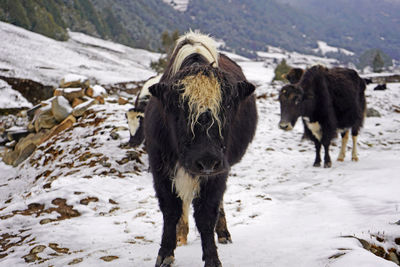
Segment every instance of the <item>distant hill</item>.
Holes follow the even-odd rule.
[[[354,51],[359,55],[365,50],[377,48],[394,58],[400,59],[400,0],[339,0],[331,1],[307,0],[276,0],[283,4],[287,4],[310,17],[314,17],[318,22],[319,26],[315,28],[315,36],[321,40],[325,41],[331,45],[342,47]]]
[[[333,2],[312,0],[210,0],[180,1],[180,6],[184,3],[185,8],[173,9],[177,6],[175,1],[151,0],[117,0],[113,1],[101,0],[3,0],[0,4],[0,19],[59,40],[67,39],[66,28],[136,47],[145,48],[156,51],[160,48],[160,37],[162,32],[178,30],[182,33],[190,29],[199,29],[224,41],[227,49],[246,56],[254,55],[254,51],[266,51],[266,44],[298,52],[316,54],[317,41],[321,40],[332,46],[342,48],[354,52],[354,56],[342,53],[329,55],[344,61],[357,61],[360,54],[369,49],[379,49],[395,59],[400,59],[400,3],[396,0],[355,0],[351,1],[339,0]]]

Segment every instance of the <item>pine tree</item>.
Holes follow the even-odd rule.
[[[287,64],[285,59],[282,59],[282,60],[277,66],[274,71],[275,75],[274,79],[272,80],[284,80],[283,75],[288,73],[290,71],[291,67],[288,65]]]
[[[166,68],[168,59],[170,58],[174,48],[176,40],[179,38],[179,32],[180,31],[176,30],[170,35],[168,31],[164,31],[161,35],[161,41],[162,47],[159,51],[164,54],[158,61],[155,61],[151,62],[150,67],[158,73],[162,73],[165,69]]]
[[[375,56],[372,63],[373,71],[376,72],[381,72],[383,69],[384,65],[384,61],[381,55],[380,56],[380,52],[378,51]]]

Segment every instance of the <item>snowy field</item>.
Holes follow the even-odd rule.
[[[156,61],[161,55],[140,49],[135,49],[122,45],[88,36],[81,33],[69,32],[70,38],[67,42],[60,42],[15,26],[4,22],[0,22],[0,75],[10,77],[14,77],[30,79],[46,85],[57,85],[62,77],[68,73],[84,75],[101,84],[113,83],[147,79],[155,73],[149,67],[151,61]]]
[[[364,249],[359,239],[383,248],[400,250],[399,240],[400,234],[400,118],[400,84],[388,84],[387,91],[373,91],[374,84],[369,85],[366,92],[368,107],[374,107],[383,117],[367,118],[359,138],[359,162],[350,162],[350,141],[345,162],[334,162],[330,169],[312,167],[315,154],[313,145],[308,141],[301,141],[303,127],[300,121],[291,133],[278,130],[279,108],[277,93],[281,85],[270,85],[274,71],[263,67],[262,62],[241,61],[240,63],[249,79],[257,85],[259,121],[255,138],[241,162],[232,168],[224,201],[227,220],[233,243],[226,245],[218,244],[218,252],[223,266],[317,267],[382,266],[393,267],[397,264],[379,257]],[[17,169],[0,163],[0,266],[112,266],[154,266],[161,238],[162,218],[154,193],[151,176],[148,172],[147,157],[142,147],[135,151],[123,145],[129,138],[124,112],[132,106],[114,104],[110,97],[105,105],[93,105],[91,115],[78,121],[76,126],[44,144]],[[200,238],[191,217],[188,245],[175,249],[175,267],[202,266]],[[331,156],[334,160],[339,152],[339,138],[331,148]],[[110,138],[111,131],[118,133],[119,138]]]

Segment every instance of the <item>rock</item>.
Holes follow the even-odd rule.
[[[94,99],[96,100],[96,104],[104,104],[105,102],[104,98],[100,96],[98,96]]]
[[[10,149],[12,149],[16,146],[17,142],[14,140],[10,142],[8,142],[4,144],[5,146],[6,147]],[[0,144],[2,143],[1,141]]]
[[[381,117],[381,114],[376,109],[372,108],[367,108],[366,116],[369,117]]]
[[[6,131],[8,140],[11,141],[13,141],[14,140],[18,142],[20,139],[28,135],[29,133],[30,132],[26,129],[22,128],[11,128],[7,130]]]
[[[12,77],[8,77],[0,76],[0,79],[5,81],[15,90],[19,92],[31,103],[35,105],[46,99],[50,98],[53,94],[54,88],[51,86],[47,86],[39,83],[32,80]]]
[[[27,111],[27,115],[30,120],[32,120],[35,114],[35,113],[38,109],[42,107],[42,106],[43,105],[39,104],[37,105],[32,108],[28,110]]]
[[[90,85],[90,83],[87,77],[80,75],[73,74],[69,74],[67,75],[61,79],[60,83],[60,87],[62,88],[75,87],[88,88]]]
[[[15,147],[15,151],[19,152],[19,153],[31,144],[35,144],[33,145],[38,146],[42,143],[42,140],[47,136],[48,132],[49,131],[42,131],[38,133],[35,133],[37,134],[32,133],[27,136],[19,141],[17,145]]]
[[[40,145],[43,141],[44,137],[48,135],[48,131],[44,131],[42,130],[41,132],[36,134],[32,133],[31,133],[27,136],[21,139],[15,146],[14,150],[7,150],[4,154],[3,161],[7,164],[11,165],[16,166],[23,162],[26,159],[35,151],[36,147]]]
[[[107,92],[105,88],[99,85],[95,85],[95,86],[87,88],[86,91],[86,95],[91,97],[94,98],[98,96],[106,96],[107,94]]]
[[[46,141],[55,135],[59,134],[61,132],[73,127],[73,125],[76,121],[76,119],[73,115],[69,115],[67,118],[58,125],[52,128],[48,135],[44,138],[43,142]]]
[[[85,90],[79,87],[77,88],[59,88],[54,91],[54,96],[64,96],[71,104],[75,98],[81,98],[85,96]]]
[[[115,140],[119,139],[120,136],[119,135],[117,132],[111,132],[110,134],[111,138]]]
[[[63,96],[57,96],[52,102],[51,108],[53,115],[58,122],[60,122],[62,121],[72,113],[72,108],[69,103],[67,99]]]
[[[79,105],[78,105],[73,109],[72,114],[73,116],[78,117],[82,116],[87,109],[92,105],[96,102],[95,101],[94,99],[90,99],[89,101],[84,102]]]
[[[9,165],[13,165],[13,163],[17,160],[18,156],[18,152],[11,150],[6,150],[3,155],[3,162]]]
[[[36,132],[38,132],[42,129],[50,129],[56,125],[58,123],[57,122],[53,115],[51,110],[51,106],[47,106],[39,109],[35,116],[33,122]]]
[[[27,146],[19,153],[18,158],[14,161],[12,165],[15,167],[17,166],[25,160],[35,151],[36,147],[33,143],[32,143]]]
[[[71,106],[73,107],[71,108],[74,108],[79,105],[85,102],[86,101],[81,98],[75,98],[72,102]]]
[[[130,102],[126,99],[122,97],[119,97],[118,100],[118,104],[120,105],[124,105]]]
[[[94,93],[94,91],[92,87],[89,87],[85,90],[85,94],[90,97],[93,97]]]
[[[400,262],[398,257],[395,252],[391,251],[388,256],[390,261],[391,261],[400,266]]]

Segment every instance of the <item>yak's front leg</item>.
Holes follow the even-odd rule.
[[[177,224],[181,216],[182,212],[182,203],[181,199],[176,196],[173,192],[168,190],[171,186],[163,188],[165,189],[161,191],[157,191],[157,194],[159,201],[160,208],[163,214],[163,231],[161,245],[155,266],[158,267],[170,267],[174,260],[174,251],[176,247],[176,230]]]
[[[177,225],[177,246],[186,245],[187,243],[187,238],[189,230],[189,214],[190,202],[183,202],[182,207],[182,214]]]
[[[216,225],[216,230],[215,228],[218,238],[218,242],[222,244],[232,243],[231,235],[230,234],[227,227],[226,219],[224,210],[223,205],[223,199],[220,204],[219,209],[218,219]]]
[[[226,178],[214,177],[216,178],[209,178],[207,182],[202,185],[200,196],[193,201],[194,212],[194,216],[196,223],[196,225],[200,233],[203,252],[203,261],[205,261],[205,267],[218,267],[222,266],[218,256],[217,249],[214,237],[214,232],[219,210],[219,206],[222,200],[222,197],[225,190],[226,182]]]

